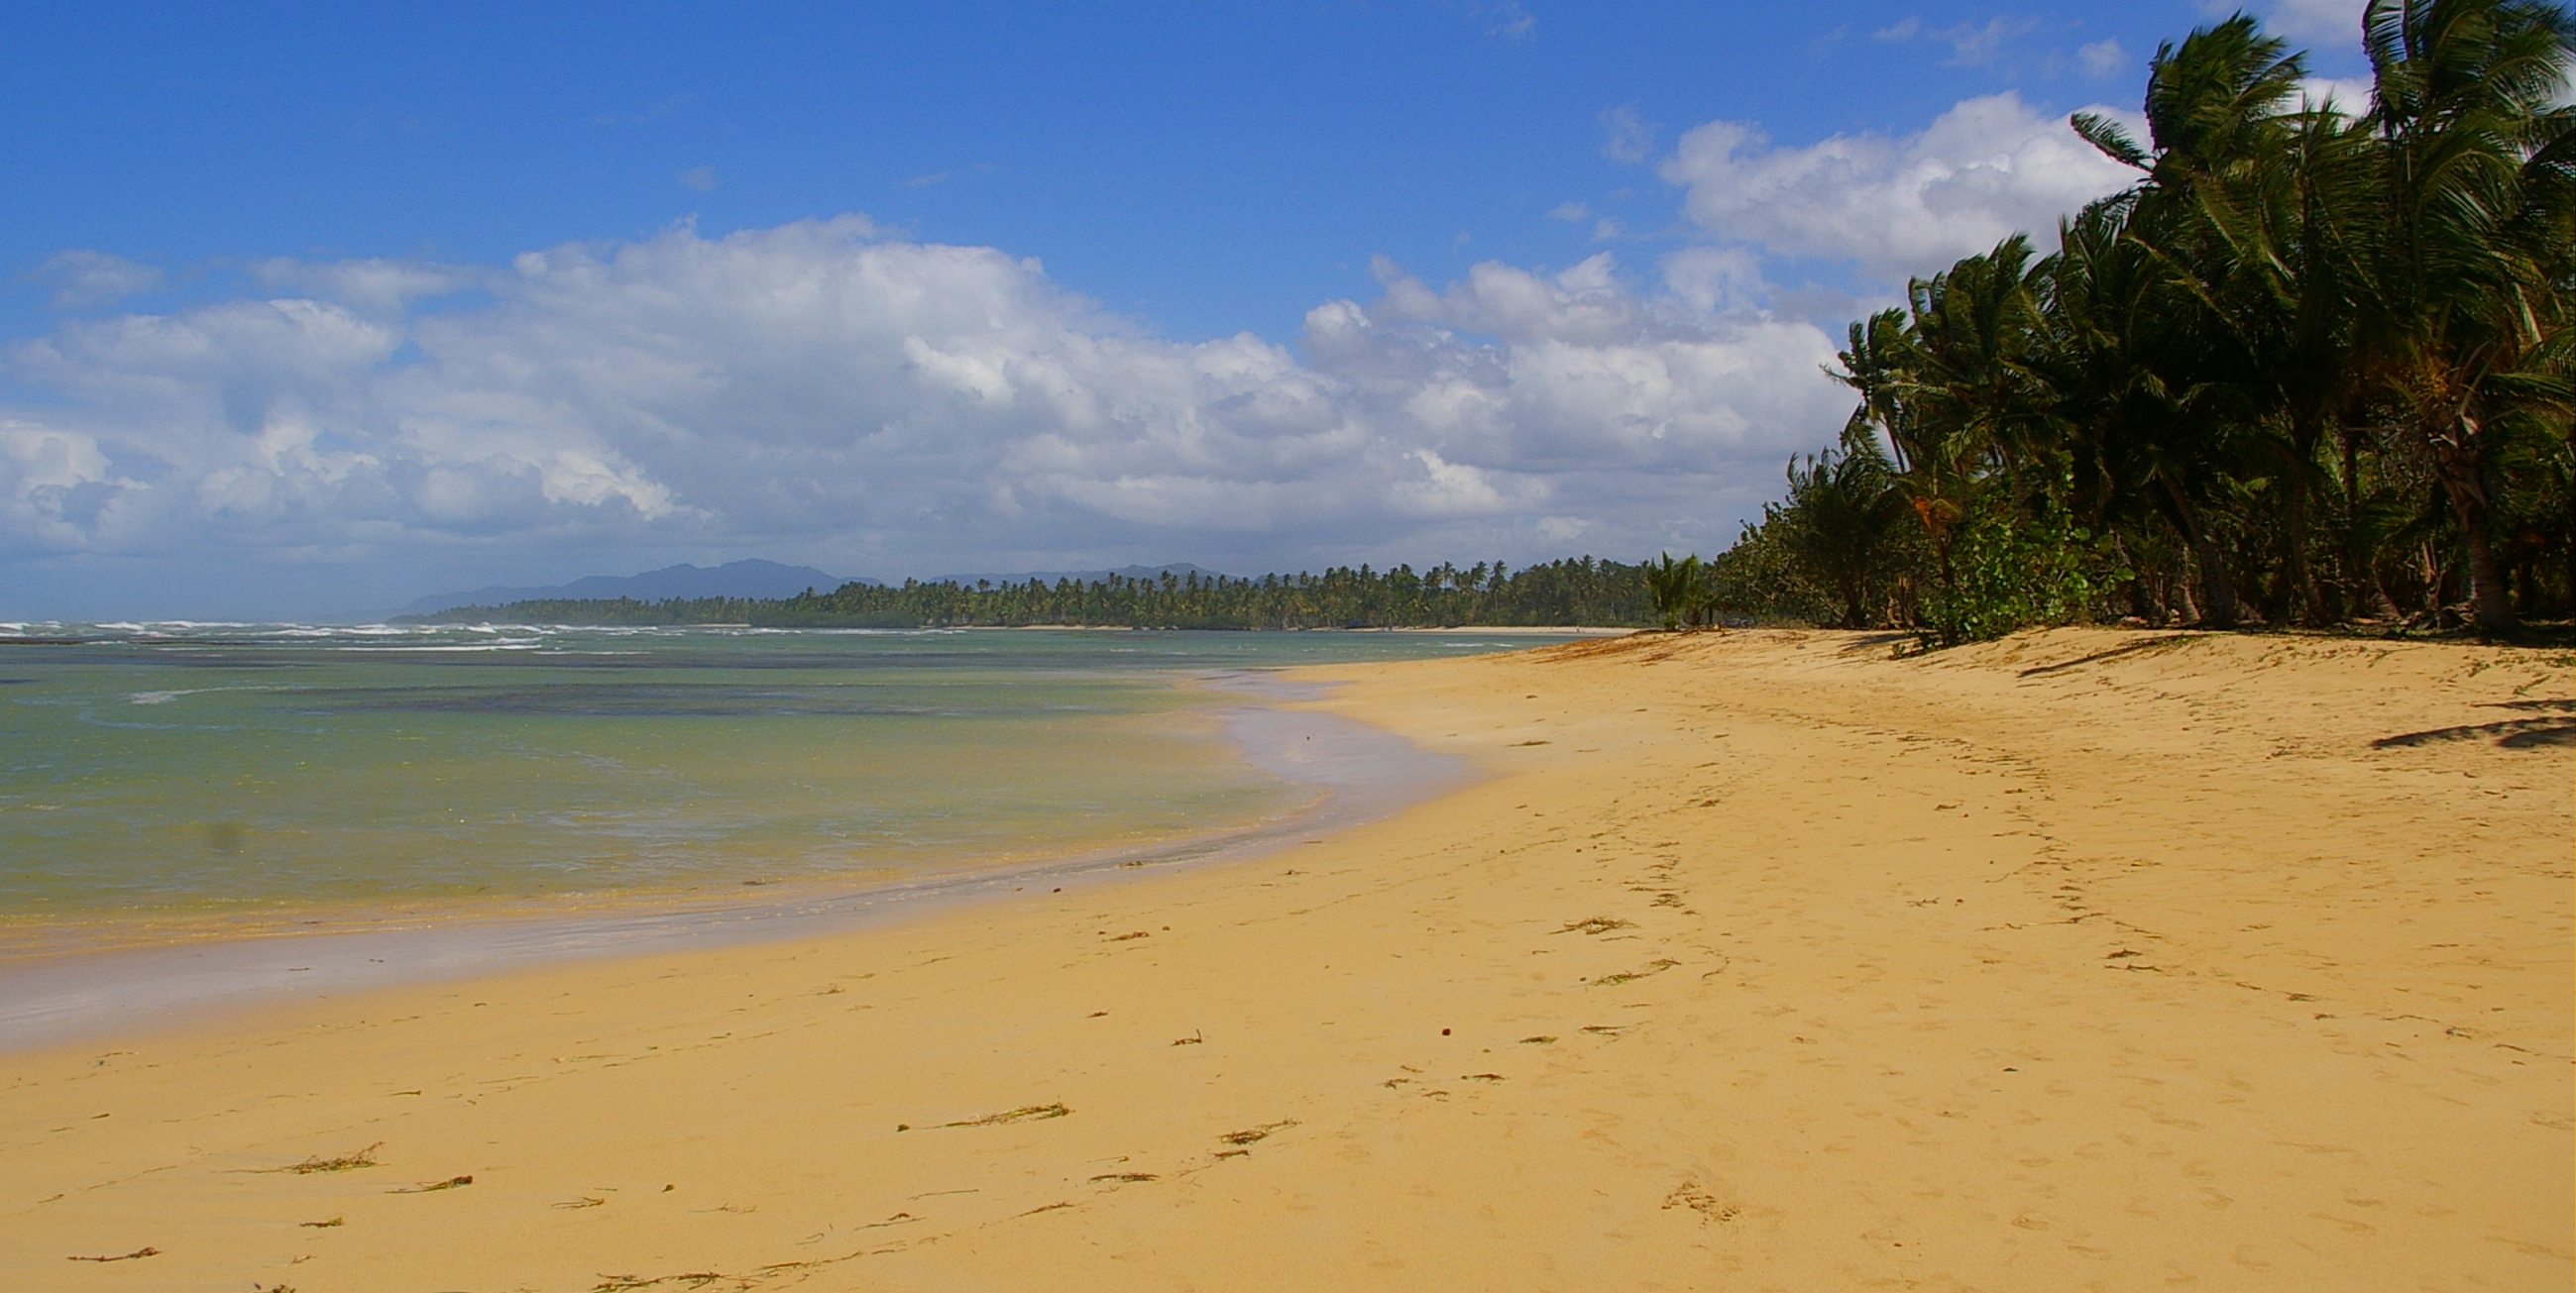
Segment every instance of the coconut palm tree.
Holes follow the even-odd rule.
[[[1836,379],[1859,392],[1862,401],[1848,429],[1885,438],[1897,488],[1922,528],[1945,588],[1957,586],[1953,555],[1958,526],[1968,523],[1979,498],[1999,470],[2009,475],[2052,442],[2044,430],[2046,389],[2030,361],[2041,321],[2031,289],[2034,272],[2028,238],[2015,234],[1986,254],[1963,259],[1943,273],[1910,282],[1906,309],[1884,311],[1852,326]]]
[[[1788,467],[1789,499],[1780,513],[1790,519],[1784,538],[1841,602],[1843,628],[1869,627],[1868,593],[1883,568],[1882,556],[1892,529],[1906,510],[1906,500],[1894,485],[1892,462],[1865,421],[1857,416],[1844,429],[1838,449],[1807,457],[1803,467],[1794,459]]]
[[[1700,559],[1694,554],[1676,561],[1667,551],[1661,555],[1659,561],[1646,563],[1641,567],[1653,609],[1667,631],[1679,629],[1685,615],[1692,613],[1699,598]]]
[[[2220,481],[2243,466],[2244,391],[2221,377],[2228,367],[2212,355],[2225,341],[2195,292],[2171,273],[2169,258],[2131,232],[2137,204],[2117,198],[2094,206],[2060,228],[2061,251],[2046,264],[2043,302],[2049,340],[2037,358],[2057,399],[2053,414],[2069,454],[2068,476],[2096,523],[2107,527],[2148,514],[2163,517],[2193,554],[2203,588],[2203,624],[2232,629],[2240,617],[2231,563],[2208,514]]]
[[[2385,193],[2378,236],[2361,268],[2359,323],[2371,383],[2395,413],[2396,425],[2429,455],[2466,547],[2475,622],[2487,633],[2508,630],[2516,619],[2492,534],[2495,483],[2488,475],[2497,439],[2535,421],[2558,421],[2576,406],[2566,326],[2571,216],[2576,216],[2576,111],[2552,102],[2566,87],[2576,31],[2564,9],[2522,0],[2372,0],[2364,16],[2365,46],[2374,67],[2374,102],[2367,121],[2380,141]]]

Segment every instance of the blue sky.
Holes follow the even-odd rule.
[[[2119,178],[2062,134],[2068,110],[2135,106],[2149,52],[2214,15],[2202,5],[1560,5],[1390,2],[1292,5],[98,6],[0,16],[12,66],[0,83],[0,265],[0,616],[307,614],[390,604],[439,588],[764,555],[864,575],[1178,559],[1234,569],[1718,548],[1775,487],[1782,459],[1830,439],[1842,402],[1816,371],[1848,316],[2009,227],[2038,227]],[[2290,0],[2257,9],[2348,77],[2358,3]]]

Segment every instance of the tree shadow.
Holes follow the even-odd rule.
[[[2182,644],[2197,640],[2204,635],[2196,633],[2176,633],[2128,643],[2055,664],[2023,669],[2017,676],[2025,678],[2050,674],[2101,661],[2134,654],[2171,649]]]
[[[1914,639],[1914,634],[1908,631],[1868,631],[1860,634],[1850,643],[1839,649],[1838,654],[1848,655],[1875,652],[1894,644],[1911,643]]]
[[[2498,748],[2527,749],[2576,746],[2576,718],[2534,718],[2504,720],[2492,723],[2454,726],[2390,736],[2371,742],[2375,749],[2402,748],[2493,738]],[[2576,710],[2576,701],[2511,702],[2498,708]]]

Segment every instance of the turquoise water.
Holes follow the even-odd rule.
[[[166,625],[0,629],[88,641],[0,645],[0,918],[18,926],[122,915],[166,917],[318,906],[395,906],[497,897],[684,892],[780,880],[888,877],[1185,837],[1296,808],[1310,793],[1259,772],[1217,736],[1214,711],[1243,699],[1187,683],[1227,670],[1447,655],[1534,645],[1530,637],[1357,633],[846,632],[719,629],[357,629]]]

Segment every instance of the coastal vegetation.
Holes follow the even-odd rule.
[[[1160,577],[1011,582],[906,581],[900,585],[850,584],[782,599],[576,599],[523,601],[495,607],[464,607],[417,619],[437,623],[471,623],[491,620],[604,625],[745,624],[766,627],[941,627],[1062,625],[1172,629],[1278,629],[1506,626],[1644,626],[1653,616],[1639,566],[1585,556],[1511,570],[1499,561],[1461,568],[1444,563],[1419,572],[1404,564],[1380,572],[1367,565],[1255,578],[1164,573]]]
[[[1790,464],[1787,494],[1707,566],[1697,598],[1729,615],[1910,628],[1934,645],[1991,637],[2026,625],[2097,620],[2325,626],[2367,619],[2497,632],[2576,608],[2570,415],[2575,412],[2576,112],[2565,105],[2573,26],[2563,8],[2517,0],[2372,0],[2362,32],[2374,75],[2367,103],[2346,103],[2314,87],[2305,58],[2242,13],[2161,48],[2151,64],[2143,140],[2100,114],[2078,114],[2076,132],[2139,178],[2062,222],[2045,256],[2022,234],[1909,285],[1904,304],[1852,324],[1837,376],[1859,399],[1837,447]]]

